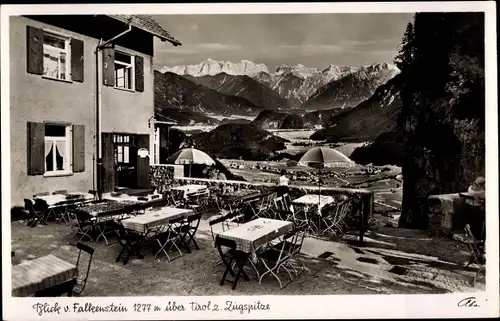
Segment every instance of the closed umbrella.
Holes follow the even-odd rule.
[[[191,168],[192,164],[204,164],[210,166],[215,165],[215,161],[208,155],[204,152],[194,148],[186,148],[178,151],[169,157],[166,161],[167,164],[178,164],[183,165],[188,164],[190,165],[189,170],[189,178],[191,175]]]

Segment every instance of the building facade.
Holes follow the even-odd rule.
[[[153,38],[157,37],[176,45],[181,45],[148,16],[128,15],[82,15],[78,16],[19,16],[10,18],[10,68],[11,190],[12,206],[21,205],[24,199],[41,192],[52,192],[56,190],[85,191],[98,189],[99,183],[96,176],[98,159],[102,157],[101,192],[109,192],[118,187],[137,188],[148,187],[150,132],[150,120],[154,117],[153,96]],[[115,40],[98,49],[109,39]],[[99,131],[100,141],[95,139]]]

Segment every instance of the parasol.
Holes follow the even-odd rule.
[[[166,159],[166,164],[174,164],[183,165],[190,164],[189,171],[189,178],[191,175],[191,168],[192,164],[203,164],[211,166],[215,165],[215,161],[207,154],[204,152],[194,148],[186,148],[178,151]]]
[[[355,163],[346,156],[340,152],[336,150],[330,148],[324,147],[313,147],[306,152],[301,158],[297,164],[304,166],[309,166],[319,168],[318,178],[320,201],[321,199],[321,181],[320,176],[321,172],[321,168],[328,167],[336,167],[347,168],[355,166]]]

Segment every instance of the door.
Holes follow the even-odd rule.
[[[129,134],[123,134],[115,133],[113,136],[114,153],[115,163],[115,186],[119,187],[136,188],[137,186],[137,159],[136,152],[137,154],[135,135]]]

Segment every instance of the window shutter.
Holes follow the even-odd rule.
[[[27,155],[28,175],[43,175],[45,171],[45,127],[44,123],[27,122],[27,127],[28,142],[27,151]]]
[[[43,30],[39,29],[29,26],[27,26],[27,72],[29,73],[41,75],[43,74]]]
[[[76,39],[71,39],[71,80],[79,82],[83,82],[84,78],[84,44],[82,40]]]
[[[72,148],[73,148],[72,152],[73,172],[76,173],[85,171],[85,125],[73,125],[72,130]]]
[[[139,92],[143,92],[144,90],[144,61],[143,57],[139,56],[135,56],[135,60],[134,58],[135,64],[135,90]]]
[[[114,191],[115,179],[115,163],[114,154],[113,133],[102,133],[102,162],[103,170],[101,179],[102,181],[102,193],[110,192]]]
[[[110,47],[107,47],[102,49],[102,58],[103,63],[102,66],[103,80],[103,84],[107,86],[114,86],[114,53],[114,49]]]

